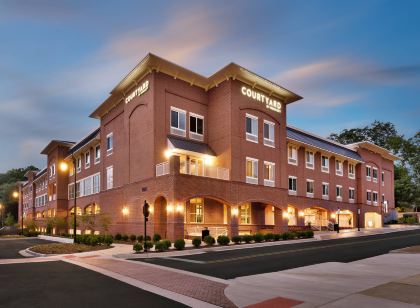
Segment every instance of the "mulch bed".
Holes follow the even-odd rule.
[[[101,245],[93,246],[83,244],[61,243],[56,243],[52,244],[47,244],[37,245],[30,248],[30,250],[37,253],[46,254],[63,254],[76,253],[94,251],[108,249],[112,246]]]

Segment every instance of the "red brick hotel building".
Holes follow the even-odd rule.
[[[27,182],[22,185],[20,203],[25,220],[34,219],[41,231],[45,231],[47,221],[53,216],[67,218],[75,214],[73,195],[77,195],[76,215],[82,215],[77,229],[78,233],[104,232],[99,219],[107,215],[110,219],[109,233],[143,234],[142,206],[145,199],[151,206],[151,215],[147,224],[148,234],[158,233],[169,239],[188,237],[199,234],[204,227],[208,227],[212,235],[226,234],[231,235],[259,232],[279,232],[309,225],[315,229],[325,228],[340,219],[340,227],[381,227],[385,217],[394,210],[394,188],[393,161],[397,158],[384,149],[368,142],[362,142],[345,146],[293,127],[287,126],[287,106],[301,99],[298,95],[232,62],[208,78],[149,53],[111,92],[110,96],[89,116],[100,120],[100,126],[78,143],[53,139],[41,153],[47,156],[47,166],[43,171],[27,173]],[[76,189],[73,184],[74,180],[73,167],[64,173],[59,167],[62,161],[70,163],[76,158]],[[68,232],[72,232],[69,219]]]

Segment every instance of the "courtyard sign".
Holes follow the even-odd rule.
[[[149,87],[149,81],[147,80],[144,82],[138,87],[129,95],[125,98],[125,103],[127,104],[136,97],[141,95],[147,91]]]
[[[281,103],[263,94],[251,89],[244,86],[241,89],[242,94],[251,98],[257,101],[265,104],[268,109],[281,113]]]

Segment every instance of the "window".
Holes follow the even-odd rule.
[[[100,192],[100,173],[96,173],[98,174],[95,174],[80,180],[76,183],[76,195],[77,197],[81,197],[90,195],[95,194]],[[74,197],[74,185],[73,183],[68,185],[68,195],[69,199],[73,199]]]
[[[343,163],[340,161],[339,160],[335,160],[336,171],[336,175],[342,176],[343,174]]]
[[[309,151],[307,151],[305,152],[306,162],[306,168],[313,169],[314,169],[314,153]]]
[[[93,194],[95,194],[100,192],[100,173],[93,175]]]
[[[314,181],[309,179],[307,179],[306,184],[306,196],[309,197],[313,197],[314,193]]]
[[[253,142],[258,143],[258,117],[248,114],[246,114],[246,140]]]
[[[366,196],[367,202],[367,204],[371,204],[372,196],[372,194],[370,190],[367,190]]]
[[[106,172],[107,180],[107,189],[112,189],[113,187],[113,166],[109,166],[111,167],[108,167]]]
[[[349,201],[351,201],[349,202],[354,201],[355,196],[355,192],[354,188],[351,188],[350,186],[349,191]]]
[[[50,167],[50,177],[53,177],[56,173],[55,163],[54,165],[53,163]]]
[[[86,169],[90,167],[90,152],[86,152],[85,155],[85,167]]]
[[[350,163],[348,165],[348,177],[354,179],[355,177],[355,168],[354,164]]]
[[[289,194],[296,194],[297,190],[297,178],[293,176],[289,176]]]
[[[373,182],[377,183],[378,181],[378,169],[374,167],[373,170],[372,174],[373,180]]]
[[[374,191],[372,195],[373,197],[373,203],[376,205],[378,202],[378,192]]]
[[[101,153],[100,149],[100,145],[97,145],[95,148],[95,164],[99,163],[100,161]]]
[[[249,204],[243,204],[245,205],[240,205],[239,208],[240,224],[250,224],[251,222],[251,205]]]
[[[370,166],[366,166],[366,180],[369,181],[371,180],[371,168]]]
[[[329,183],[327,183],[323,182],[322,185],[322,195],[323,199],[328,199],[329,193]]]
[[[189,129],[190,129],[189,137],[194,140],[203,141],[204,137],[203,138],[204,122],[204,117],[200,115],[192,114],[191,112],[190,117],[190,125]]]
[[[112,153],[113,149],[113,133],[109,133],[111,134],[108,134],[106,138],[107,150],[107,155],[110,155]]]
[[[69,176],[73,176],[74,174],[74,164],[73,163],[69,163]]]
[[[341,201],[342,199],[342,187],[341,185],[337,185],[336,188],[336,195],[337,201]]]
[[[321,156],[321,171],[324,172],[329,173],[329,158],[326,156]]]
[[[381,172],[381,178],[382,186],[384,186],[384,176],[385,178],[384,172]]]
[[[186,136],[186,111],[173,107],[171,107],[171,115],[170,120],[171,126],[170,130],[171,134],[172,134],[184,137]]]
[[[288,148],[288,163],[290,164],[297,165],[298,163],[297,152],[297,148],[295,146],[289,145]]]
[[[258,160],[253,158],[248,158],[247,156],[246,161],[246,183],[254,184],[258,184]]]
[[[265,161],[264,164],[264,185],[274,187],[275,185],[275,163]]]
[[[274,132],[275,124],[266,120],[264,120],[264,145],[272,147],[275,147],[275,141]]]
[[[190,199],[190,204],[189,208],[190,220],[191,223],[203,223],[203,213],[204,215],[203,206],[203,199],[201,198],[193,198],[195,199]]]
[[[76,166],[77,172],[80,172],[81,170],[81,165],[82,165],[81,161],[81,157],[78,157],[76,160]]]
[[[386,195],[382,194],[382,200],[381,198],[383,204],[385,201],[385,196]]]

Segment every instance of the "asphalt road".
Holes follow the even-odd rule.
[[[0,307],[15,307],[19,308],[26,307],[40,308],[95,307],[107,308],[124,307],[187,307],[179,303],[152,293],[143,290],[95,272],[61,261],[52,262],[0,265]]]
[[[0,259],[5,259],[24,258],[19,253],[20,250],[23,250],[32,246],[40,244],[45,244],[52,243],[54,242],[33,238],[30,238],[26,239],[0,239]],[[0,305],[1,307],[1,302]]]
[[[137,261],[147,262],[225,279],[231,279],[237,277],[284,270],[304,266],[327,262],[350,262],[387,253],[392,250],[420,244],[420,230],[399,232],[385,234],[343,239],[292,244],[241,249],[217,252],[210,252],[202,254],[181,257],[161,258],[137,259]]]

